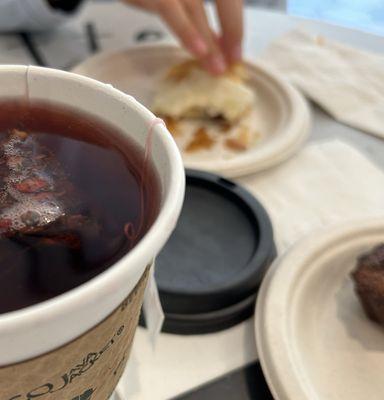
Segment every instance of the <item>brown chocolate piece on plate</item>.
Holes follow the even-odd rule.
[[[367,253],[359,257],[356,268],[353,272],[352,275],[355,285],[355,290],[365,311],[369,318],[378,323],[384,325],[384,243],[377,246]]]

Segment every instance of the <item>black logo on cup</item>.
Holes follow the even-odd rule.
[[[70,384],[77,378],[81,376],[93,367],[94,365],[100,358],[116,341],[123,331],[126,326],[121,325],[113,336],[102,349],[97,352],[88,353],[83,359],[81,363],[77,364],[66,373],[61,376],[61,383],[57,385],[52,383],[46,383],[31,390],[27,393],[23,395],[19,394],[11,397],[7,400],[26,400],[41,399],[43,396],[61,391]],[[94,389],[88,389],[87,391],[71,400],[90,400],[93,393],[94,393]]]
[[[72,400],[91,400],[92,394],[94,393],[94,389],[87,389],[82,395],[74,397]]]

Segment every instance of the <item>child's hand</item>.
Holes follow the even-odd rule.
[[[200,59],[203,66],[209,71],[214,74],[219,74],[224,72],[228,65],[240,60],[241,58],[241,49],[243,33],[243,0],[216,0],[217,12],[221,25],[221,32],[219,36],[214,32],[209,25],[207,16],[205,10],[203,0],[122,0],[128,3],[158,13],[171,29],[178,37],[187,50]]]

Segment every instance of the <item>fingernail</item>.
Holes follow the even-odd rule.
[[[227,67],[223,57],[219,55],[215,55],[210,61],[210,65],[213,72],[219,74],[224,73]]]
[[[193,40],[192,45],[192,52],[196,54],[199,57],[201,57],[207,54],[208,50],[208,47],[206,43],[201,38],[197,38]]]
[[[240,61],[242,58],[242,49],[241,45],[237,45],[233,47],[230,54],[231,57],[231,61],[234,62]]]

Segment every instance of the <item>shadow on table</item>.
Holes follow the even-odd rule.
[[[233,372],[188,393],[173,399],[174,400],[244,400],[274,400],[269,390],[265,380],[259,363],[254,363],[247,367]]]

